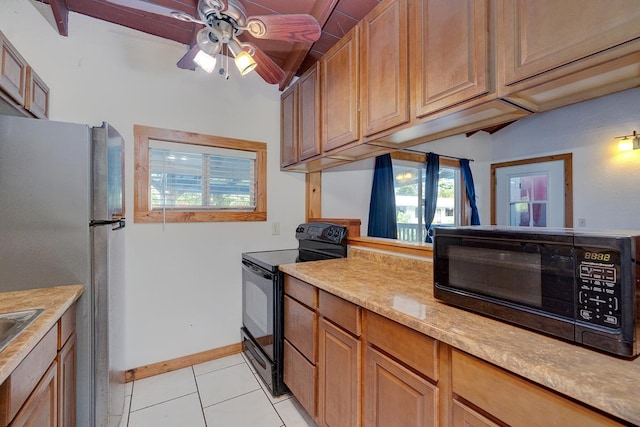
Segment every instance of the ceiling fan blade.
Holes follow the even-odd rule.
[[[268,56],[261,50],[251,43],[244,43],[245,47],[247,45],[251,47],[254,51],[253,57],[257,64],[258,64],[255,70],[262,78],[266,82],[270,84],[279,84],[285,76],[284,71]]]
[[[154,14],[173,18],[188,22],[192,22],[196,23],[205,24],[205,23],[183,11],[174,9],[153,3],[147,0],[104,0],[108,3]]]
[[[313,16],[306,14],[288,14],[284,15],[269,15],[253,16],[248,18],[246,27],[249,33],[253,36],[257,38],[289,41],[296,42],[306,42],[311,43],[317,41],[321,34],[321,29],[317,21]]]
[[[178,68],[191,70],[195,70],[197,66],[194,61],[194,58],[200,49],[198,45],[194,44],[187,52],[177,63]]]

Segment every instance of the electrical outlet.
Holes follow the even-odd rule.
[[[586,227],[586,219],[584,218],[579,218],[578,221],[578,226],[581,227]]]
[[[272,231],[272,235],[279,235],[280,233],[280,226],[279,222],[273,222],[271,223]]]

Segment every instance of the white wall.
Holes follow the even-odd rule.
[[[614,140],[616,136],[630,134],[634,130],[640,131],[640,88],[626,91],[532,116],[518,121],[491,135],[481,131],[468,138],[462,135],[423,144],[412,149],[474,159],[471,166],[478,197],[477,201],[482,224],[490,224],[490,167],[492,163],[564,153],[573,153],[574,224],[585,218],[587,228],[640,229],[640,190],[637,185],[640,180],[640,151],[620,153]],[[322,215],[328,217],[362,218],[362,235],[366,235],[374,161],[366,160],[352,165],[331,169],[323,173],[322,186]]]
[[[49,10],[47,5],[34,6],[29,0],[1,0],[0,5],[0,29],[34,68],[51,89],[51,119],[97,125],[108,120],[126,140],[126,198],[128,222],[126,228],[126,295],[127,353],[126,362],[128,369],[239,342],[241,321],[241,253],[245,251],[297,247],[293,230],[304,219],[304,175],[279,172],[279,92],[276,86],[265,84],[255,72],[243,78],[233,69],[229,80],[199,71],[194,72],[178,69],[175,64],[187,50],[183,45],[73,13],[69,17],[69,37],[61,37],[38,10]],[[264,142],[268,144],[268,222],[188,224],[134,224],[133,219],[133,124],[139,124]],[[281,235],[271,236],[271,221],[280,222]]]
[[[640,89],[633,89],[533,116],[510,125],[492,136],[492,159],[494,163],[551,154],[573,153],[574,225],[578,225],[578,219],[585,219],[587,228],[608,228],[640,230],[640,190],[637,185],[640,180],[640,152],[618,152],[615,136],[631,134],[633,130],[640,131]]]

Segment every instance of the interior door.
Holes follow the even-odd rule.
[[[565,176],[564,161],[560,160],[540,162],[496,168],[495,173],[495,217],[497,225],[537,227],[566,227],[565,218]]]

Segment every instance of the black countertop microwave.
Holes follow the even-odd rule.
[[[633,357],[639,355],[638,336],[640,329],[640,278],[637,254],[640,242],[640,231],[625,232],[619,231],[483,226],[436,228],[434,232],[434,296],[444,302],[618,356]]]

